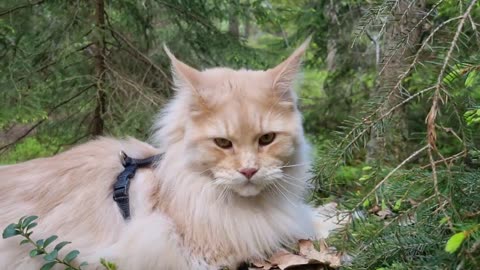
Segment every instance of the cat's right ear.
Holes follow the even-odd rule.
[[[199,84],[200,76],[200,72],[194,68],[184,63],[179,60],[173,55],[164,43],[164,49],[169,58],[171,62],[172,68],[172,74],[175,88],[180,91],[185,90],[189,90],[197,93],[197,88]]]

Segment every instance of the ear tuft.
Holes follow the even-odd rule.
[[[293,87],[296,79],[300,72],[302,62],[302,58],[311,40],[311,36],[309,36],[287,59],[275,67],[269,70],[268,71],[273,79],[273,89],[278,92],[282,100],[295,101],[295,95],[293,91]]]
[[[196,92],[196,89],[198,86],[200,78],[200,71],[193,68],[177,59],[171,52],[165,44],[163,44],[164,51],[165,51],[171,62],[172,68],[172,74],[174,81],[174,85],[177,90],[181,91],[187,89]]]

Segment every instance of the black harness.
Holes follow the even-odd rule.
[[[126,220],[130,218],[129,196],[129,191],[130,181],[135,175],[137,168],[143,168],[148,167],[162,159],[163,154],[159,154],[154,156],[143,159],[135,159],[130,157],[122,151],[120,153],[120,158],[124,169],[118,176],[116,181],[113,186],[113,199],[117,204],[123,216]]]

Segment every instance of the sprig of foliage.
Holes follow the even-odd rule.
[[[29,256],[33,258],[42,255],[45,263],[39,270],[50,270],[56,265],[63,265],[66,270],[82,270],[87,264],[85,261],[76,266],[72,261],[77,258],[80,253],[78,250],[73,250],[69,252],[62,258],[59,257],[59,251],[72,242],[64,241],[57,243],[53,249],[47,249],[48,246],[58,239],[58,236],[53,235],[45,239],[40,239],[35,241],[30,237],[33,233],[32,229],[37,226],[37,222],[33,222],[38,219],[38,216],[25,216],[19,219],[18,223],[12,223],[5,228],[2,235],[3,239],[11,238],[15,236],[21,236],[25,239],[20,242],[20,245],[29,244],[33,245],[34,249],[29,252]],[[117,268],[115,264],[102,258],[100,263],[108,270],[116,270]]]

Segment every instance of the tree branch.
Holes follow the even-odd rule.
[[[2,11],[0,11],[0,17],[14,12],[21,9],[31,7],[38,5],[39,5],[45,2],[47,0],[41,0],[31,3],[19,5],[10,9]]]
[[[13,141],[4,145],[0,147],[0,153],[4,153],[8,148],[14,145],[25,138],[26,137],[39,126],[47,120],[49,119],[47,118],[58,109],[64,105],[70,102],[84,93],[89,89],[95,85],[91,84],[78,92],[78,93],[71,97],[63,101],[51,108],[47,114],[47,117],[43,119],[38,121],[29,129],[20,136]]]

